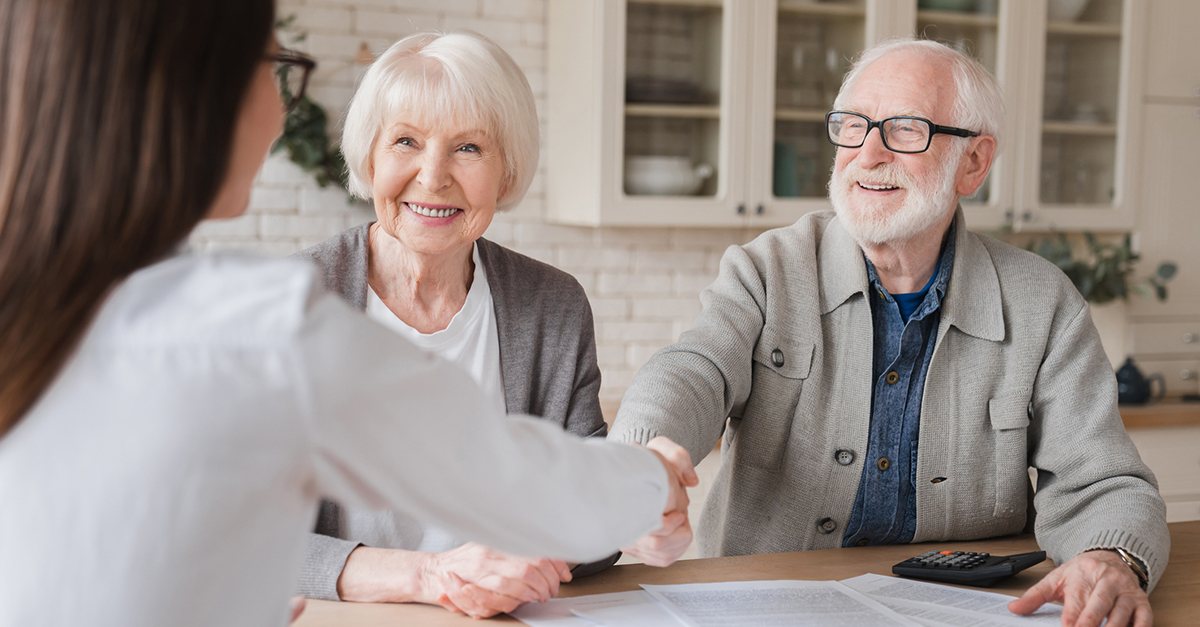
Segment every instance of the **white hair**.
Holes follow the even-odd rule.
[[[844,108],[846,99],[867,67],[886,56],[896,52],[911,52],[928,59],[940,59],[949,62],[956,89],[955,103],[951,111],[951,119],[944,124],[966,129],[993,136],[999,149],[1005,112],[1002,90],[998,80],[979,62],[967,55],[941,43],[935,41],[900,38],[886,41],[867,49],[861,54],[845,77],[834,106],[835,110]],[[944,123],[935,119],[938,124]]]
[[[525,76],[511,56],[483,35],[468,31],[458,31],[451,33],[417,33],[396,42],[370,66],[347,111],[342,138],[342,149],[346,159],[351,194],[370,201],[373,193],[371,170],[372,151],[381,130],[402,114],[412,114],[427,120],[448,120],[458,124],[477,125],[498,145],[504,166],[503,194],[497,201],[497,211],[507,210],[518,204],[528,189],[536,171],[540,148],[538,117],[532,91]]]

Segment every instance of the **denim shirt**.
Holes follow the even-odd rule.
[[[872,401],[867,455],[854,506],[843,541],[843,547],[908,543],[914,538],[916,523],[916,493],[915,486],[920,416],[925,381],[936,340],[941,313],[940,307],[953,266],[956,226],[952,225],[935,271],[923,300],[905,322],[894,297],[882,286],[873,264],[867,259],[874,338]]]

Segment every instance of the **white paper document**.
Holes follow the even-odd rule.
[[[1012,614],[1006,607],[1015,597],[996,593],[965,589],[906,579],[868,574],[841,581],[846,585],[885,605],[900,614],[926,625],[961,627],[1003,627],[1014,625],[1057,627],[1061,624],[1062,606],[1046,604],[1029,617]]]
[[[641,591],[626,592],[554,599],[544,603],[527,603],[509,614],[511,616],[532,627],[596,627],[596,623],[576,616],[571,612],[575,608],[626,602],[626,597],[647,596]]]
[[[648,592],[690,627],[868,627],[917,626],[921,624],[902,616],[893,610],[857,591],[834,581],[753,581],[665,586],[642,585]]]
[[[620,603],[597,604],[576,608],[572,610],[576,615],[605,627],[687,627],[666,608],[645,591],[638,591],[623,599]]]

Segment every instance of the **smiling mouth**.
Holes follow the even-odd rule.
[[[445,218],[450,217],[463,210],[456,208],[433,208],[411,203],[404,203],[407,208],[419,215],[432,218]]]
[[[871,184],[860,182],[857,183],[861,188],[872,191],[891,191],[901,189],[897,186],[884,184]]]

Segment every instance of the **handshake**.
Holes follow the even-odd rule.
[[[636,558],[651,566],[662,567],[669,566],[683,554],[691,543],[693,534],[688,516],[689,499],[685,488],[698,486],[698,479],[688,451],[664,436],[659,436],[647,443],[646,448],[657,455],[668,474],[670,485],[670,494],[662,518],[662,525],[659,529],[644,536],[633,545],[621,549],[624,553]]]

